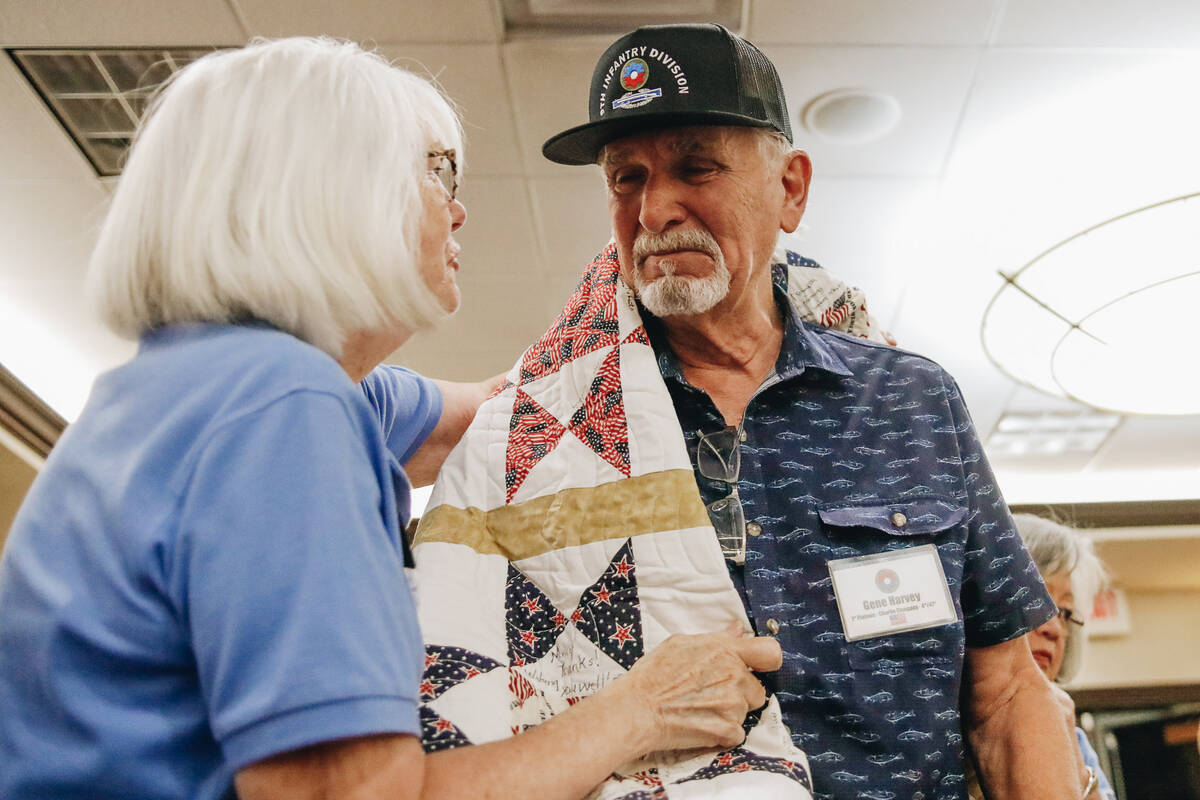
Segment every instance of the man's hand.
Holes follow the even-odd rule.
[[[641,713],[637,723],[647,737],[647,752],[712,746],[729,747],[741,744],[745,737],[742,725],[747,713],[764,705],[766,701],[765,689],[751,671],[774,671],[782,665],[782,654],[778,642],[770,638],[744,638],[729,632],[712,634],[672,636],[635,665],[629,674],[612,685],[613,689],[632,692],[631,710]]]

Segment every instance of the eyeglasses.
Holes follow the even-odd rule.
[[[1058,608],[1056,613],[1058,617],[1062,619],[1065,623],[1069,623],[1081,628],[1085,625],[1085,621],[1079,613],[1069,608]]]
[[[740,468],[740,444],[743,439],[743,434],[739,427],[731,426],[709,435],[698,432],[697,467],[703,477],[732,484],[730,495],[706,505],[724,556],[736,564],[743,564],[745,560],[746,536],[746,524],[737,484]]]
[[[452,148],[447,150],[427,152],[427,157],[435,160],[435,164],[429,168],[429,172],[435,176],[449,195],[450,201],[455,199],[458,186],[457,177],[456,151]]]

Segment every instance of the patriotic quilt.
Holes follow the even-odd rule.
[[[615,245],[611,244],[589,265],[562,314],[511,370],[502,388],[486,402],[441,471],[416,535],[413,582],[426,649],[421,714],[425,749],[432,751],[507,738],[545,720],[615,679],[670,635],[712,632],[736,623],[751,630],[695,484],[690,458],[631,290],[619,279]],[[589,796],[593,800],[657,800],[693,798],[812,798],[807,757],[794,747],[773,697],[763,710],[747,717],[745,744],[728,750],[654,754],[619,768]],[[803,317],[862,335],[876,336],[860,294],[793,253],[778,251],[775,258],[790,264],[789,297]]]

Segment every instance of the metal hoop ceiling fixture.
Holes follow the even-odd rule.
[[[981,341],[990,360],[1013,380],[1049,394],[1065,397],[1097,409],[1142,415],[1200,415],[1200,233],[1200,191],[1139,208],[1097,224],[1054,245],[1011,274],[1000,271],[1004,283],[986,308],[981,328]]]

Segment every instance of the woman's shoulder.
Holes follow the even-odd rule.
[[[196,387],[208,385],[214,389],[223,384],[226,392],[285,392],[297,389],[314,389],[341,392],[352,391],[353,385],[343,369],[331,356],[287,333],[263,324],[191,324],[171,326],[155,332],[145,338],[139,355],[149,368],[194,373]]]
[[[136,358],[115,372],[105,386],[108,395],[136,403],[151,413],[204,420],[204,427],[212,428],[230,419],[273,404],[317,393],[336,396],[349,410],[357,405],[361,414],[362,398],[347,374],[331,356],[291,335],[265,325],[209,324],[171,325],[144,336]]]

